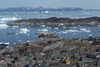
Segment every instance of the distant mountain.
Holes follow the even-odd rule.
[[[100,11],[100,9],[88,9],[85,11]]]
[[[63,8],[52,8],[46,7],[48,8],[42,7],[12,7],[8,8],[0,8],[0,11],[81,11],[85,9],[79,8],[71,8],[67,7]]]

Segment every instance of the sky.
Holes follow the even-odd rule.
[[[100,9],[100,0],[0,0],[0,8],[4,8],[13,7],[36,7],[40,6],[47,7],[77,7],[87,9]]]

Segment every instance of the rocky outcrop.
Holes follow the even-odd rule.
[[[50,17],[52,18],[44,19],[36,19],[22,20],[13,21],[7,24],[10,25],[16,25],[21,26],[19,25],[30,26],[39,26],[43,25],[50,26],[64,26],[62,25],[67,26],[71,26],[84,25],[100,25],[100,17],[94,17],[86,18],[76,19],[66,18],[62,18]]]

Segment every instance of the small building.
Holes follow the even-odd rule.
[[[94,37],[93,43],[90,45],[99,46],[100,46],[100,37],[96,37],[95,39]]]

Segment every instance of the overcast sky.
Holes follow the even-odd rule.
[[[88,9],[100,9],[100,0],[0,0],[0,8],[14,7],[23,7],[21,6],[25,7],[23,6],[27,7],[26,6],[30,7],[31,5],[31,7],[34,6],[39,6],[52,7],[78,7]]]

